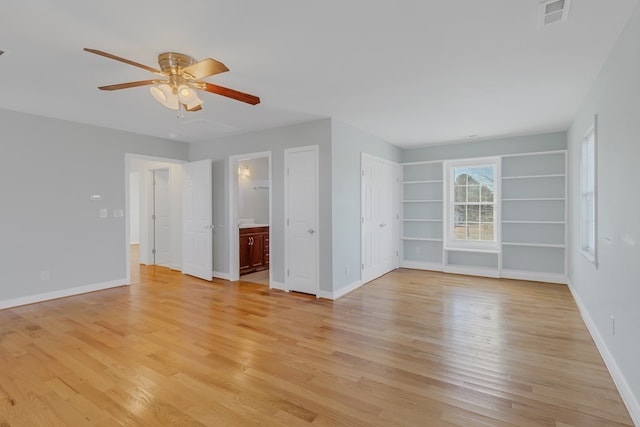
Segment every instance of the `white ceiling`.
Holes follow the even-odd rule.
[[[566,130],[638,0],[573,0],[568,21],[538,30],[538,0],[227,0],[111,0],[103,3],[84,0],[3,0],[0,16],[0,59],[0,108],[190,142],[211,140],[226,135],[296,123],[322,117],[333,117],[402,147],[406,147],[473,138],[480,139]],[[205,79],[210,82],[260,96],[263,103],[253,106],[208,93],[202,94],[204,111],[186,114],[184,120],[152,99],[147,86],[112,92],[98,91],[97,86],[154,78],[144,70],[82,51],[84,47],[95,48],[157,68],[157,54],[170,50],[188,54],[199,60],[210,56],[226,64],[231,71]]]

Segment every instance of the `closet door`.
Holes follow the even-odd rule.
[[[398,196],[399,166],[388,161],[364,154],[362,154],[361,181],[361,279],[364,284],[398,267],[399,223],[399,200]]]

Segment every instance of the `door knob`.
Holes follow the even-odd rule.
[[[310,228],[309,230],[308,228],[308,233],[310,234],[314,234],[315,230]]]

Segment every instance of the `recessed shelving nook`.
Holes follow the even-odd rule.
[[[500,157],[499,228],[499,244],[497,250],[486,250],[446,248],[444,234],[446,210],[444,161],[430,161],[406,163],[402,165],[402,221],[401,267],[456,272],[489,276],[565,283],[567,267],[567,182],[566,177],[567,155],[565,150],[504,155]]]

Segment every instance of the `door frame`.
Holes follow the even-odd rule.
[[[151,174],[151,192],[152,196],[151,205],[152,206],[151,213],[153,216],[151,224],[148,228],[152,230],[153,238],[152,236],[153,245],[149,249],[151,253],[148,255],[152,257],[153,261],[152,265],[162,265],[157,262],[158,249],[157,246],[157,197],[156,174],[159,171],[166,171],[168,176],[168,194],[169,198],[168,203],[170,231],[168,252],[171,253],[172,243],[171,235],[173,232],[174,213],[172,208],[171,197],[177,188],[173,188],[171,177],[171,168],[167,166],[165,167],[161,167],[149,169],[146,171]],[[170,255],[168,265],[163,266],[169,266],[173,263]]]
[[[288,155],[291,153],[309,151],[314,151],[316,155],[315,159],[316,163],[315,191],[316,201],[315,235],[316,235],[315,244],[316,259],[315,260],[316,265],[315,278],[315,296],[319,299],[320,287],[320,230],[320,156],[319,145],[289,148],[284,150],[284,244],[284,287],[287,292],[291,291],[287,271],[289,268],[289,228],[287,224],[289,200],[289,176],[288,172],[290,160]]]
[[[238,165],[241,160],[248,160],[262,158],[267,158],[268,164],[269,196],[269,240],[272,241],[273,206],[272,202],[273,196],[272,167],[272,151],[266,151],[228,156],[228,165],[229,217],[228,223],[229,227],[228,237],[229,259],[229,275],[228,277],[230,281],[238,281],[240,276],[239,273],[239,242],[237,237],[238,229],[238,224],[237,220],[239,196]],[[273,245],[269,244],[269,287],[271,288],[273,281],[273,270],[270,265],[274,262],[278,262],[273,257],[272,249]]]
[[[174,164],[183,164],[188,162],[185,160],[159,157],[129,153],[124,153],[124,185],[125,189],[124,212],[123,211],[124,219],[124,245],[123,247],[125,255],[125,284],[130,285],[131,281],[131,268],[130,245],[130,208],[129,204],[130,190],[129,186],[130,162],[132,159],[136,159],[156,162],[160,162]],[[141,174],[140,179],[145,179]]]

